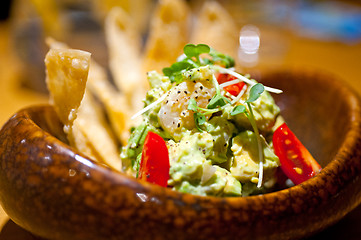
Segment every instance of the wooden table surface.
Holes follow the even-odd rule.
[[[269,57],[271,61],[260,63],[258,67],[262,69],[270,70],[274,68],[306,68],[321,71],[326,71],[341,78],[361,95],[361,43],[353,44],[345,44],[333,41],[325,42],[299,37],[292,34],[276,35],[268,34],[269,38],[274,41],[282,41],[283,50],[281,55],[274,56],[276,60],[272,60],[272,52]],[[22,86],[20,79],[20,74],[23,67],[13,52],[13,42],[11,39],[11,28],[9,23],[0,21],[0,125],[3,125],[8,118],[19,109],[26,106],[39,103],[47,103],[47,96]],[[341,239],[345,240],[360,239],[361,233],[361,207],[359,207],[334,226],[315,236],[311,239]],[[0,207],[0,240],[19,239],[37,239],[26,231],[14,224]]]

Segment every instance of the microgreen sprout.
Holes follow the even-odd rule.
[[[244,113],[246,114],[246,110],[245,106],[241,105],[237,105],[237,106],[233,108],[230,114],[232,115],[230,116],[234,116],[239,114]]]
[[[224,54],[218,52],[211,48],[205,44],[200,44],[196,45],[192,44],[188,44],[183,48],[184,54],[177,61],[177,62],[173,64],[169,67],[163,68],[163,74],[168,77],[172,83],[178,84],[183,81],[182,73],[192,68],[202,67],[200,66],[219,64],[228,68],[234,66],[234,62],[233,58]],[[208,54],[209,58],[201,58],[200,55],[203,54]]]
[[[201,64],[200,58],[199,56],[204,53],[210,53],[211,49],[208,45],[204,44],[200,44],[196,45],[192,44],[187,44],[184,48],[183,50],[185,55],[189,58],[191,59],[194,58],[196,59],[196,64],[197,62],[200,66]]]
[[[166,98],[168,94],[168,92],[167,92],[164,94],[158,99],[141,110],[132,116],[131,119],[132,120],[136,118],[149,110],[153,108],[157,105],[164,101]]]
[[[258,83],[254,85],[250,90],[250,94],[248,100],[247,99],[246,103],[250,103],[256,101],[264,91],[264,85],[260,83]]]
[[[214,74],[213,74],[212,78],[213,84],[216,90],[216,94],[214,95],[210,101],[207,106],[208,109],[213,109],[217,107],[221,107],[227,105],[225,104],[230,103],[230,100],[224,96],[223,95],[220,90],[220,88],[217,80]]]
[[[190,69],[197,66],[185,61],[180,61],[182,62],[177,62],[173,64],[169,67],[165,68],[162,69],[164,75],[169,77],[170,81],[173,82],[179,83],[182,82],[183,78],[182,76],[182,72]]]
[[[262,145],[260,136],[258,128],[256,124],[255,119],[252,108],[251,103],[257,100],[261,95],[264,92],[265,88],[261,83],[257,83],[250,89],[250,93],[248,98],[245,103],[247,104],[248,110],[248,112],[245,107],[246,106],[241,105],[237,105],[236,107],[232,109],[231,114],[233,116],[243,113],[246,115],[250,122],[255,134],[257,140],[259,157],[259,178],[257,186],[259,188],[261,187],[263,179],[263,161],[264,159]]]
[[[210,53],[209,54],[212,58],[213,62],[212,62],[213,64],[216,63],[225,67],[225,68],[229,68],[234,67],[235,63],[233,58],[229,56],[222,53],[215,51],[217,50],[211,49]]]
[[[218,71],[222,73],[226,73],[231,75],[242,81],[250,85],[250,86],[254,86],[256,83],[245,76],[242,75],[230,69],[224,68],[220,66],[216,65],[213,65],[212,68],[216,71]],[[282,93],[283,91],[279,89],[275,89],[275,88],[264,86],[264,88],[266,91],[278,94]],[[236,81],[238,80],[234,80],[234,83],[238,82]]]
[[[193,98],[189,100],[188,106],[188,110],[190,110],[194,112],[194,118],[196,125],[197,129],[202,132],[202,130],[200,126],[204,124],[206,120],[205,116],[208,115],[212,114],[219,111],[221,109],[214,109],[202,108],[198,106],[197,105],[197,101]]]

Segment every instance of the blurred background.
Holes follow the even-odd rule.
[[[361,1],[283,0],[219,0],[235,20],[238,29],[239,43],[236,61],[245,72],[251,72],[256,75],[279,69],[308,69],[327,72],[337,76],[361,95]],[[4,124],[6,120],[19,109],[29,105],[47,103],[48,97],[45,82],[44,58],[48,49],[44,41],[45,37],[50,36],[67,43],[72,47],[91,52],[94,59],[104,67],[108,67],[108,57],[103,28],[103,22],[108,10],[118,5],[130,13],[146,40],[147,36],[148,19],[157,1],[149,1],[144,5],[144,1],[128,0],[1,0],[0,5],[0,125]],[[343,239],[352,239],[353,234],[361,234],[361,210],[359,207],[334,228],[329,229],[325,234],[335,240],[339,230],[343,232]],[[0,209],[0,230],[5,223],[4,231],[0,232],[0,239],[32,239],[19,237],[9,238],[18,234],[29,234],[14,225]],[[205,0],[187,0],[196,15]]]

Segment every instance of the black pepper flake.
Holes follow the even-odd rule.
[[[188,94],[188,92],[186,91],[183,92],[186,94]]]
[[[208,102],[212,101],[210,100],[212,99],[208,99]]]
[[[178,122],[177,127],[180,128],[180,123],[179,124]]]
[[[226,148],[227,144],[227,143],[225,143],[224,145]]]
[[[200,69],[197,69],[198,72],[200,72]]]
[[[193,83],[196,83],[195,79],[194,81],[193,79]]]
[[[182,91],[177,91],[178,94],[182,93],[180,92]]]
[[[200,86],[200,89],[203,90],[203,86]]]

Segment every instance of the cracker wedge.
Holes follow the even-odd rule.
[[[91,59],[86,89],[94,95],[102,104],[105,109],[108,118],[115,135],[119,142],[125,145],[129,137],[130,131],[130,122],[131,113],[126,99],[124,94],[120,93],[110,82],[107,76],[105,69],[101,66],[93,59]],[[51,38],[47,38],[46,42],[50,48],[67,49],[69,48],[65,43],[57,41]]]
[[[203,43],[207,44],[213,48],[220,52],[225,53],[235,58],[237,57],[237,51],[239,43],[238,40],[238,28],[234,20],[230,14],[219,3],[215,1],[206,1],[203,6],[198,16],[197,21],[194,27],[190,38],[191,42],[196,44]]]
[[[113,8],[110,12],[106,19],[105,26],[105,31],[108,49],[109,49],[109,66],[116,85],[126,97],[127,101],[133,114],[143,108],[143,104],[141,100],[145,95],[148,88],[148,84],[146,78],[146,74],[142,72],[142,64],[140,50],[141,52],[141,36],[134,26],[132,19],[122,8]]]
[[[155,70],[161,72],[163,68],[169,66],[176,61],[176,60],[183,52],[183,47],[188,41],[190,10],[185,1],[181,0],[159,0],[154,15],[152,16],[150,28],[150,34],[145,47],[144,64],[144,72]]]
[[[75,145],[78,150],[99,161],[100,162],[117,170],[121,170],[121,162],[118,149],[115,138],[105,118],[102,108],[95,100],[90,93],[86,90],[84,97],[78,110],[78,117],[74,120],[73,131]]]
[[[130,134],[131,122],[132,111],[130,110],[128,102],[124,94],[118,92],[111,84],[108,79],[104,68],[92,60],[89,74],[88,79],[88,84],[87,88],[101,101],[104,107],[111,125],[114,131],[116,136],[122,145],[126,144]]]
[[[45,58],[46,72],[46,81],[50,94],[50,98],[60,119],[64,125],[64,131],[67,133],[70,144],[74,143],[72,132],[72,126],[76,116],[77,110],[79,107],[84,94],[87,80],[90,63],[90,53],[84,51],[69,49],[50,49]]]
[[[132,18],[132,21],[136,30],[142,33],[146,31],[147,26],[149,17],[155,1],[151,0],[123,0],[119,1],[115,0],[92,0],[93,13],[98,17],[101,21],[104,20],[111,10],[116,7],[121,8]]]
[[[74,70],[65,62],[59,61],[54,64],[53,57],[57,60],[56,56],[63,58],[61,54],[57,53],[79,51],[68,49],[68,45],[49,39],[47,41],[51,48],[46,58],[47,74],[47,82],[50,94],[53,100],[54,106],[59,116],[64,124],[64,129],[71,145],[90,157],[117,170],[121,170],[121,161],[119,155],[119,147],[112,131],[106,120],[100,103],[95,100],[88,89],[88,85],[95,81],[94,79],[99,76],[92,71],[90,66],[90,55],[86,63],[88,67],[84,71],[84,75],[81,79],[85,79],[81,87],[81,91],[73,87],[78,81],[77,75],[72,75],[67,72],[73,73]],[[68,100],[73,98],[77,98],[69,104],[73,107],[68,111],[63,105],[68,106]],[[99,72],[100,66],[95,65],[95,72]],[[58,72],[62,69],[65,73],[61,74]],[[52,67],[57,70],[55,75]],[[86,79],[93,79],[87,82]],[[124,121],[121,117],[119,121]]]

